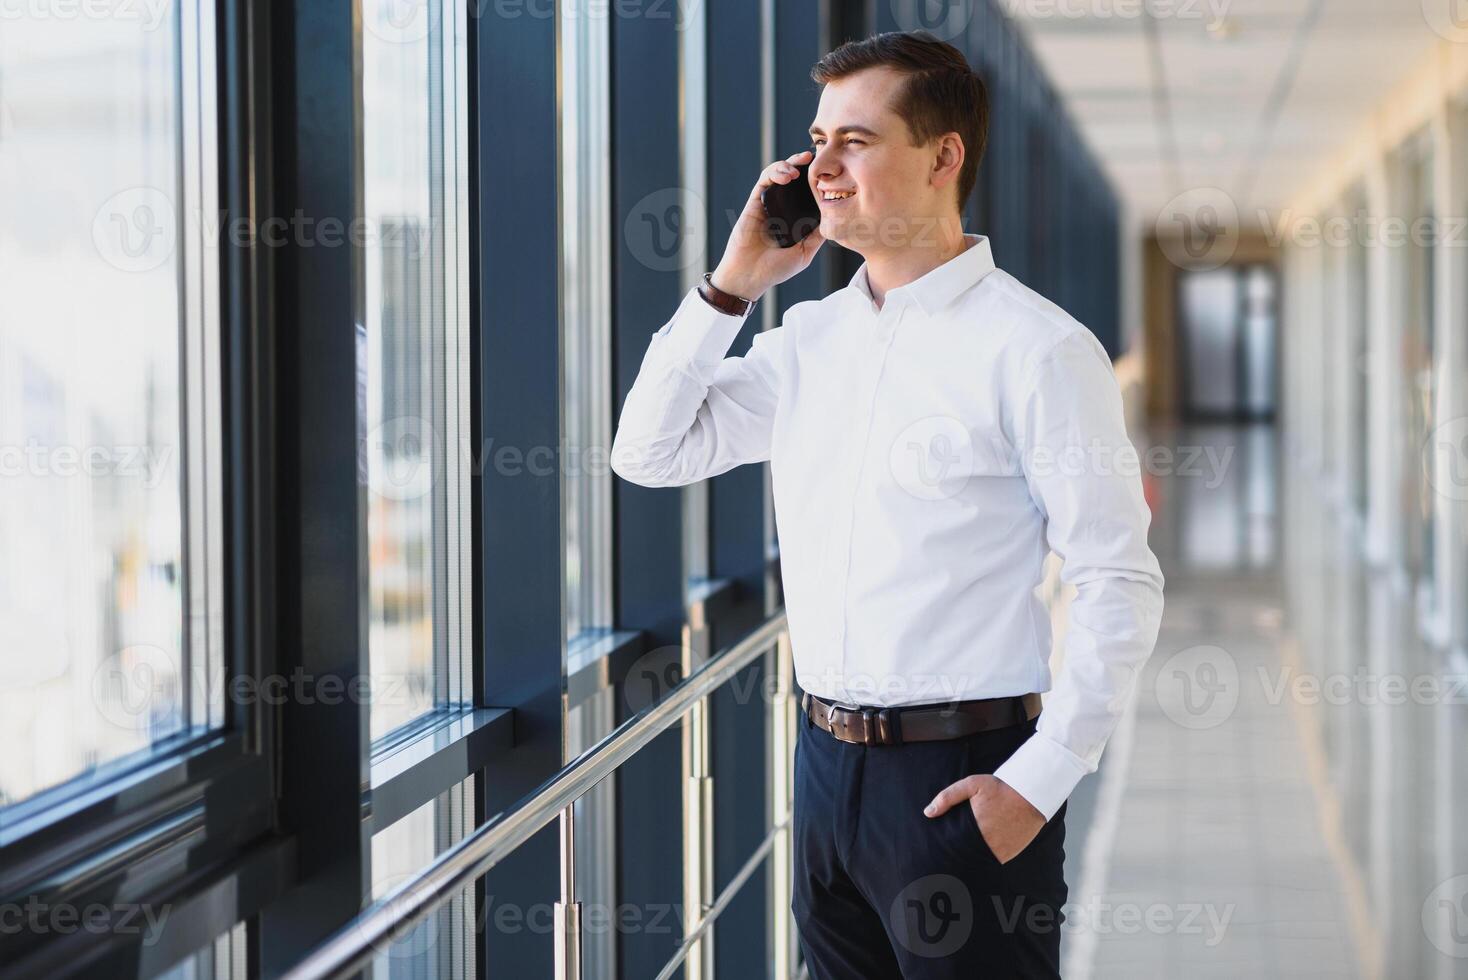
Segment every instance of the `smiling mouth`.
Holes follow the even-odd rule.
[[[836,197],[827,197],[825,192],[821,192],[817,197],[819,202],[824,205],[834,205],[843,203],[849,201],[855,197],[855,192],[847,192],[844,196]]]

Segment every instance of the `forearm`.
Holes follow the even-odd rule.
[[[1131,573],[1077,583],[1077,596],[1072,600],[1060,668],[1032,737],[995,772],[1049,819],[1086,774],[1097,770],[1103,749],[1134,696],[1139,675],[1155,646],[1162,613],[1163,597],[1161,575]]]
[[[771,374],[776,367],[769,356],[773,331],[756,337],[755,346],[745,358],[724,356],[745,320],[715,310],[690,290],[669,322],[652,335],[638,374],[621,410],[611,452],[611,468],[626,480],[647,487],[682,486],[719,473],[738,464],[767,457],[776,395]]]

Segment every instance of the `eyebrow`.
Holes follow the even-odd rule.
[[[838,134],[851,132],[855,132],[874,137],[879,136],[876,132],[866,127],[859,125],[849,125],[840,127],[836,131]],[[808,131],[810,136],[825,135],[824,131],[820,127],[812,126]]]

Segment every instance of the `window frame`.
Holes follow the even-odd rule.
[[[53,975],[78,969],[152,971],[188,954],[232,926],[207,899],[218,887],[233,887],[244,915],[284,888],[293,863],[291,845],[270,836],[274,776],[271,729],[263,704],[224,697],[221,728],[187,732],[15,803],[0,836],[0,901],[38,900],[49,906],[113,905],[118,895],[133,896],[132,906],[165,905],[174,911],[160,941],[148,948],[114,921],[114,931],[95,935],[83,929],[62,937],[25,933],[0,937],[0,956],[17,975]],[[200,358],[181,380],[183,422],[195,479],[220,479],[221,514],[212,517],[186,498],[184,552],[196,564],[202,552],[210,567],[205,593],[218,618],[190,632],[192,661],[199,643],[221,647],[226,676],[262,677],[273,623],[260,593],[248,585],[271,568],[269,490],[261,469],[248,463],[269,457],[273,443],[264,419],[270,397],[260,384],[266,351],[257,341],[255,316],[264,289],[248,253],[221,240],[216,249],[191,238],[180,277],[180,304],[188,312],[182,329],[196,341],[182,356]],[[244,126],[249,83],[240,73],[249,55],[244,39],[256,24],[243,2],[180,4],[179,82],[194,76],[205,83],[196,93],[182,84],[180,112],[215,119],[215,138],[199,130],[199,117],[180,129],[180,153],[200,155],[179,174],[186,208],[207,211],[215,194],[221,208],[252,221],[258,215]],[[197,456],[199,426],[216,427],[219,439],[204,438],[207,458]],[[188,531],[189,521],[205,524],[203,541]],[[209,410],[201,420],[190,408],[202,400]],[[191,621],[191,596],[185,589],[184,616]],[[197,565],[184,580],[199,582]],[[200,146],[183,147],[192,132]],[[203,884],[211,868],[219,877]]]
[[[436,726],[450,725],[471,714],[474,706],[472,603],[465,598],[473,590],[471,480],[477,458],[470,450],[471,379],[469,297],[471,275],[469,241],[472,218],[469,201],[468,55],[470,13],[465,8],[435,0],[415,6],[412,19],[402,24],[390,18],[384,28],[403,31],[403,36],[379,35],[366,11],[359,45],[378,44],[386,57],[397,43],[423,44],[426,71],[428,220],[423,230],[429,244],[421,257],[420,284],[428,291],[417,309],[426,343],[419,342],[420,361],[408,367],[427,374],[431,404],[427,421],[432,443],[434,480],[429,491],[431,601],[428,605],[432,626],[431,702],[425,709],[372,737],[374,758]],[[397,214],[368,214],[366,106],[357,128],[362,149],[363,215],[370,230],[379,217],[385,229]],[[377,250],[383,264],[396,237],[382,234],[380,244],[369,243],[363,254],[365,283],[369,251]],[[385,326],[385,319],[367,325],[365,296],[363,330]],[[377,441],[375,430],[367,436],[368,452]],[[369,637],[368,664],[370,673],[375,665]],[[422,38],[417,35],[419,16],[427,26]],[[369,478],[369,508],[377,487]],[[392,119],[380,123],[390,131]],[[369,713],[369,728],[377,730]]]

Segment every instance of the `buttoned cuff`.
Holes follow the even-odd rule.
[[[1049,821],[1069,796],[1082,777],[1090,771],[1079,757],[1059,743],[1036,731],[992,774],[1020,794]]]
[[[663,353],[676,359],[706,363],[718,363],[725,357],[747,316],[733,316],[715,308],[702,298],[694,286],[685,296],[669,322],[654,335]]]

